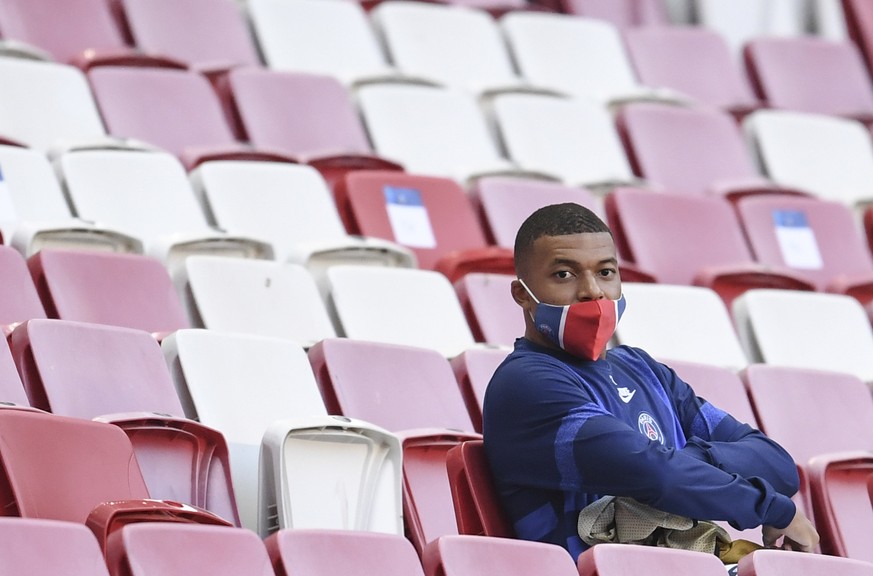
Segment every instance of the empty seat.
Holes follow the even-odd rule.
[[[27,574],[31,576],[54,576],[58,574],[67,574],[71,576],[109,576],[99,545],[93,533],[81,524],[51,520],[14,518],[2,518],[0,522],[0,530],[2,545],[0,557],[0,570],[13,574]]]
[[[873,457],[868,451],[815,456],[809,461],[810,482],[817,513],[816,523],[822,536],[822,552],[870,562],[873,555],[866,545],[873,523],[873,510],[871,506],[869,492],[869,479],[873,473]]]
[[[248,530],[227,527],[189,524],[164,524],[152,522],[128,525],[114,534],[107,542],[107,563],[113,576],[180,576],[209,573],[217,576],[243,574],[254,576],[274,576],[270,560],[263,542],[256,534]]]
[[[689,97],[699,104],[711,106],[727,111],[739,118],[762,105],[753,92],[743,69],[723,37],[716,31],[700,27],[666,26],[648,26],[627,29],[624,34],[628,52],[640,81],[649,86],[668,88]]]
[[[500,505],[484,450],[484,446],[482,440],[471,440],[462,443],[447,453],[447,469],[455,513],[458,524],[458,532],[462,535],[488,536],[514,538],[514,531]]]
[[[504,94],[495,98],[492,104],[494,124],[509,158],[521,168],[532,172],[547,174],[568,185],[583,186],[593,190],[605,191],[616,185],[637,182],[623,149],[611,115],[603,104],[590,101],[532,94]]]
[[[273,248],[266,242],[242,236],[233,236],[210,227],[195,195],[184,168],[178,159],[166,152],[135,150],[69,150],[58,159],[59,170],[70,201],[78,217],[116,227],[141,241],[149,254],[163,261],[173,274],[182,264],[183,259],[191,254],[207,254],[230,255],[246,258],[273,258]]]
[[[756,262],[744,236],[742,227],[730,202],[723,197],[647,191],[638,189],[623,188],[614,190],[606,199],[606,211],[620,257],[633,263],[662,283],[705,286],[713,289],[729,304],[738,295],[749,288],[774,288],[814,290],[816,285],[789,267],[773,261]],[[768,195],[765,197],[780,197],[784,195]],[[696,248],[692,251],[687,250],[690,245]]]
[[[664,548],[649,546],[612,544],[605,544],[592,547],[581,554],[577,560],[579,576],[620,576],[626,573],[645,570],[651,574],[685,576],[716,576],[725,572],[725,566],[715,554],[670,548]]]
[[[336,333],[314,279],[301,265],[213,256],[191,256],[184,262],[189,290],[186,294],[187,305],[193,326],[214,330],[291,339],[307,347],[324,338],[333,337]]]
[[[375,574],[386,576],[424,576],[420,560],[410,542],[402,536],[358,531],[316,530],[295,529],[280,531],[266,539],[265,543],[277,576],[288,576],[296,574],[305,574],[309,576],[334,576],[341,573],[350,576],[369,576]]]
[[[616,330],[616,339],[618,343],[644,348],[654,357],[716,365],[737,370],[748,364],[748,360],[735,331],[728,311],[722,299],[711,289],[705,287],[635,283],[625,282],[621,288],[628,301],[628,308]]]
[[[275,421],[264,434],[260,461],[259,530],[262,537],[284,528],[306,528],[360,530],[403,535],[402,492],[402,448],[397,436],[368,423],[339,415]]]
[[[845,28],[849,37],[859,48],[864,59],[868,70],[873,70],[873,34],[873,7],[864,0],[841,0],[840,4],[843,10]]]
[[[797,36],[804,32],[806,15],[804,3],[793,0],[742,0],[726,3],[719,0],[694,0],[697,24],[713,29],[724,37],[738,60],[742,59],[742,50],[746,42],[754,38],[769,36]]]
[[[385,343],[401,344],[433,349],[450,358],[473,346],[474,340],[457,297],[447,278],[439,273],[425,270],[343,265],[330,268],[327,273],[330,285],[331,301],[343,333],[346,337]]]
[[[63,250],[42,250],[28,259],[28,267],[47,315],[51,318],[129,327],[155,333],[161,333],[189,327],[189,323],[168,271],[158,260],[142,255]]]
[[[446,536],[428,546],[422,559],[425,572],[428,576],[440,576],[448,573],[457,576],[474,576],[482,573],[484,566],[503,574],[520,576],[525,574],[536,573],[545,576],[573,576],[578,574],[573,561],[561,547],[555,545],[504,538],[461,536]]]
[[[605,20],[625,31],[639,27],[647,27],[670,23],[667,4],[659,0],[560,0],[559,4],[562,12],[590,18]]]
[[[0,346],[0,406],[28,407],[30,404],[15,363],[8,345]]]
[[[244,65],[259,65],[260,61],[255,44],[248,27],[242,7],[232,0],[174,0],[168,1],[120,0],[125,19],[136,47],[146,52],[168,56],[203,70],[212,70]]]
[[[186,416],[222,432],[228,443],[235,498],[243,527],[257,531],[258,481],[258,460],[262,436],[271,422],[285,418],[327,415],[324,404],[305,352],[300,345],[290,340],[221,332],[211,330],[193,329],[176,331],[163,340],[161,345]]]
[[[447,178],[429,177],[397,172],[361,171],[347,175],[339,187],[342,198],[347,202],[350,233],[385,239],[407,247],[415,253],[419,268],[437,270],[453,281],[470,272],[488,272],[511,273],[514,269],[512,253],[506,248],[489,246],[466,191],[456,182]]]
[[[733,312],[739,336],[751,361],[800,368],[808,368],[850,373],[867,382],[873,381],[873,334],[867,313],[857,300],[846,295],[777,290],[749,290],[735,301]]]
[[[46,318],[46,313],[29,271],[25,260],[21,253],[9,246],[0,246],[0,274],[4,278],[0,286],[0,326],[6,326],[22,322],[34,318]]]
[[[774,576],[793,573],[826,574],[833,576],[867,576],[873,573],[873,564],[863,561],[818,554],[808,554],[775,550],[761,550],[742,559],[738,567],[738,575],[743,576]]]
[[[31,320],[16,328],[11,335],[12,349],[32,406],[60,415],[89,419],[98,419],[118,425],[129,434],[151,496],[186,503],[210,510],[231,522],[239,524],[231,479],[227,445],[221,433],[186,418],[158,344],[148,333],[132,329],[55,320]]]
[[[401,163],[408,172],[453,178],[464,184],[475,178],[496,173],[513,174],[519,172],[514,164],[501,156],[480,107],[472,94],[457,90],[421,86],[384,84],[364,86],[357,90],[358,101],[372,144],[379,154]]]
[[[513,274],[470,273],[455,282],[455,290],[466,316],[468,323],[476,341],[495,346],[512,346],[516,339],[524,335],[525,327],[523,311],[513,299],[511,292],[511,283],[517,277]]]
[[[825,115],[777,110],[761,110],[747,117],[745,122],[750,141],[764,173],[779,185],[803,189],[821,198],[840,201],[850,206],[870,201],[869,183],[873,175],[873,143],[868,129],[857,121]]]
[[[470,349],[451,359],[450,363],[454,372],[466,404],[468,412],[473,423],[475,431],[481,433],[482,429],[482,409],[485,391],[490,380],[498,365],[505,359],[510,351],[506,349]]]
[[[758,94],[770,107],[812,113],[843,116],[873,124],[873,91],[870,74],[856,45],[847,40],[840,41],[809,37],[805,38],[758,38],[749,42],[745,49],[745,59],[750,78]]]

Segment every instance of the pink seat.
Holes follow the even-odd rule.
[[[632,262],[662,283],[703,286],[716,290],[727,304],[746,290],[754,288],[772,288],[814,290],[814,285],[787,267],[763,266],[754,261],[730,202],[725,197],[653,192],[648,190],[624,188],[613,191],[606,199],[606,210],[620,257]]]
[[[776,550],[762,550],[742,558],[738,566],[738,576],[782,576],[788,574],[826,574],[830,576],[870,576],[873,572],[873,564],[856,560],[816,554],[809,554]]]
[[[166,333],[190,326],[186,315],[168,272],[158,260],[140,255],[58,250],[42,250],[28,259],[28,266],[48,316],[61,319],[129,327],[155,333]]]
[[[514,273],[513,252],[506,248],[489,246],[465,190],[452,179],[409,174],[395,171],[358,171],[347,175],[338,188],[338,196],[345,201],[348,212],[347,226],[350,233],[386,239],[408,247],[416,254],[419,268],[439,270],[453,282],[470,272]]]
[[[752,91],[744,72],[724,38],[716,31],[700,27],[658,26],[633,28],[625,31],[625,39],[629,54],[641,82],[649,86],[667,88],[686,95],[700,104],[714,107],[729,112],[739,119],[761,105]]]
[[[477,348],[464,351],[449,361],[457,379],[471,419],[477,432],[482,433],[482,409],[485,391],[492,376],[497,367],[506,357],[509,351],[505,349],[481,349]]]
[[[271,535],[264,541],[277,576],[336,576],[340,574],[347,576],[424,576],[419,558],[410,542],[403,536],[370,532],[323,530],[285,529]]]
[[[873,123],[873,88],[870,74],[865,65],[858,47],[848,40],[841,41],[809,37],[789,38],[758,38],[749,42],[743,51],[749,76],[759,97],[766,101],[768,107],[785,109],[802,112],[843,116],[857,119],[868,124]]]
[[[335,78],[313,74],[249,68],[234,70],[229,73],[223,94],[237,112],[243,136],[256,146],[280,151],[319,169],[331,187],[348,171],[359,169],[401,170],[401,166],[392,161],[376,155],[368,140],[361,120],[345,87]]]
[[[780,195],[748,197],[738,201],[737,210],[746,236],[757,261],[764,265],[790,268],[798,275],[810,282],[819,290],[852,295],[865,305],[873,301],[873,259],[858,228],[856,218],[852,211],[843,203],[821,199]],[[793,239],[799,235],[803,236],[799,244]]]
[[[873,555],[867,541],[873,527],[873,507],[867,494],[866,479],[873,471],[873,432],[867,424],[873,417],[873,402],[866,384],[853,375],[765,365],[753,365],[746,370],[744,377],[763,430],[789,451],[804,474],[808,475],[816,525],[820,533],[822,552],[872,561]]]
[[[514,531],[500,506],[490,469],[486,459],[483,442],[479,440],[470,440],[462,443],[447,453],[446,465],[459,534],[466,535],[504,537],[509,538],[514,537]]]
[[[8,406],[29,407],[30,403],[18,372],[7,341],[6,345],[0,345],[0,406]]]
[[[124,429],[130,438],[150,493],[153,497],[188,503],[208,510],[239,525],[239,520],[233,493],[227,444],[221,433],[186,418],[159,345],[148,333],[132,329],[57,320],[33,320],[16,327],[11,336],[13,353],[32,406],[60,415],[109,422]]]
[[[0,275],[4,279],[0,286],[0,325],[8,325],[34,318],[45,318],[46,314],[23,255],[15,249],[9,246],[0,246]]]
[[[608,21],[621,29],[628,29],[669,24],[669,17],[665,3],[659,0],[560,0],[561,11],[570,14]]]
[[[524,335],[525,325],[522,310],[512,297],[510,286],[516,275],[508,274],[470,273],[455,282],[455,290],[475,339],[480,342],[498,346],[512,346],[516,339]]]
[[[512,539],[468,536],[448,536],[440,539],[428,546],[422,559],[426,576],[477,576],[487,572],[509,576],[523,576],[534,574],[541,576],[574,576],[578,574],[572,559],[563,548],[556,545]]]
[[[92,533],[82,524],[52,520],[13,518],[1,518],[0,523],[0,572],[8,574],[25,574],[29,576],[56,576],[60,574],[71,576],[109,576],[97,541]]]
[[[726,571],[723,563],[713,554],[676,549],[645,546],[614,544],[602,544],[588,549],[579,556],[578,563],[579,576],[623,576],[627,574],[643,573],[660,576],[722,576]]]
[[[128,525],[112,534],[107,543],[107,560],[112,576],[186,576],[200,574],[222,575],[275,576],[265,547],[258,535],[248,530],[227,527],[192,524],[170,524],[153,522]]]
[[[618,127],[630,162],[636,174],[652,184],[677,193],[698,194],[713,192],[735,196],[754,193],[789,192],[787,188],[778,187],[761,176],[757,170],[735,119],[727,112],[701,107],[683,107],[644,103],[636,103],[621,107],[617,117]]]
[[[865,0],[840,0],[845,20],[846,29],[851,40],[858,46],[866,64],[868,71],[873,71],[873,7]]]

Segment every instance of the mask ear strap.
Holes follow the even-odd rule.
[[[519,282],[538,305],[540,302],[537,298],[528,287],[524,281],[520,278],[516,278]]]

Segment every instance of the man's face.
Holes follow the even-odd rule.
[[[562,306],[588,300],[605,299],[618,299],[621,295],[621,282],[617,264],[616,251],[612,237],[608,232],[539,237],[534,243],[528,258],[520,268],[521,278],[537,298],[544,303]],[[525,311],[526,337],[538,343],[548,345],[544,337],[535,330],[531,318],[536,312],[536,302],[516,280],[512,287],[513,298]]]

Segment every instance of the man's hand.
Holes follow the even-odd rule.
[[[781,529],[770,526],[762,526],[763,543],[766,548],[779,548],[786,550],[805,552],[813,552],[819,542],[819,536],[815,528],[799,509],[787,527]],[[777,545],[779,538],[783,538],[781,545]]]

